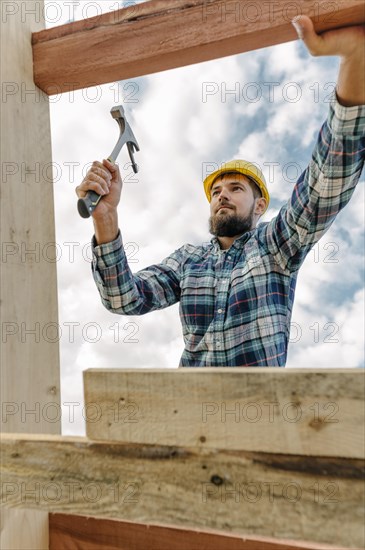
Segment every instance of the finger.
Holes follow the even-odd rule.
[[[93,161],[92,165],[91,166],[90,170],[99,169],[97,168],[101,169],[104,169],[104,167],[102,163],[98,161]]]
[[[293,25],[297,32],[299,38],[302,39],[310,53],[313,55],[326,55],[326,44],[324,38],[316,33],[312,20],[307,16],[302,15],[298,15],[291,21]]]
[[[110,172],[111,172],[112,176],[117,176],[119,173],[119,169],[118,165],[106,159],[103,160],[103,165],[107,167]]]
[[[106,181],[111,180],[112,176],[109,170],[105,168],[104,164],[98,163],[93,163],[93,164],[87,175],[88,177],[90,174],[94,174],[101,177]]]
[[[103,191],[103,195],[109,192],[109,188],[111,183],[111,178],[110,173],[107,178],[105,178],[94,173],[90,173],[85,180],[85,183],[95,183],[100,186]]]
[[[76,191],[77,195],[81,198],[85,197],[88,191],[93,191],[100,195],[105,195],[109,193],[109,188],[105,182],[100,178],[96,177],[94,178],[88,178],[84,180],[80,186],[76,187]]]
[[[81,190],[79,185],[75,188],[75,192],[79,199],[80,198],[84,198],[86,194],[86,193]]]

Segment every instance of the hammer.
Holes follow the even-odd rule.
[[[112,108],[110,112],[112,116],[117,122],[120,128],[120,135],[115,147],[107,160],[113,163],[115,162],[122,148],[126,143],[134,173],[138,173],[138,168],[134,158],[134,152],[140,150],[137,141],[129,124],[126,119],[123,106],[119,105]],[[93,191],[88,191],[85,197],[79,199],[77,205],[80,216],[84,218],[89,218],[93,211],[94,211],[102,196]]]

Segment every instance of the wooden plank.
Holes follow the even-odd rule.
[[[2,90],[0,129],[1,137],[1,236],[1,355],[1,400],[2,406],[1,431],[60,433],[60,421],[53,418],[51,423],[42,413],[44,405],[59,406],[59,356],[58,341],[49,342],[55,337],[49,323],[57,323],[57,296],[56,263],[52,261],[52,245],[55,241],[53,195],[51,165],[52,161],[49,107],[48,97],[34,88],[31,37],[31,33],[44,28],[43,14],[43,0],[29,0],[25,2],[2,2],[1,17],[1,57],[0,61]],[[39,511],[9,510],[3,509],[0,546],[5,549],[48,548],[48,514]],[[20,8],[26,5],[29,14],[23,17]]]
[[[70,437],[5,434],[2,439],[1,452],[2,474],[1,501],[9,507],[25,506],[61,513],[85,515],[145,523],[222,530],[240,535],[262,536],[339,545],[351,548],[363,547],[365,541],[363,528],[364,506],[364,460],[327,457],[305,457],[289,455],[154,445],[125,444],[113,442],[97,442],[79,437]]]
[[[1,507],[1,540],[0,549],[5,550],[49,550],[49,521],[47,512],[27,509],[9,509]]]
[[[48,94],[54,94],[148,74],[261,48],[298,39],[290,21],[298,12],[312,16],[317,32],[365,21],[364,5],[363,0],[337,0],[333,2],[310,0],[259,2],[208,0],[152,0],[140,4],[33,34],[34,78],[37,85]]]
[[[317,371],[309,369],[255,368],[190,368],[186,369],[92,369],[84,371],[87,436],[91,439],[167,445],[173,445],[292,454],[364,458],[364,419],[365,373],[358,369],[329,369]]]
[[[141,524],[133,522],[126,522],[96,518],[61,514],[50,514],[49,518],[50,534],[50,541],[49,550],[58,550],[62,548],[77,548],[77,550],[137,550],[189,550],[248,550],[346,550],[330,545],[314,544],[277,539],[270,539],[266,537],[255,538],[247,536],[243,537],[228,534],[218,531],[204,531],[189,529],[184,529],[158,525]]]

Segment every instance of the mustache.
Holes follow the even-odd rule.
[[[218,212],[221,208],[225,207],[226,208],[234,209],[234,207],[228,203],[223,203],[221,204],[217,207],[216,212]]]

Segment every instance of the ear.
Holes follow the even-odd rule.
[[[256,204],[254,212],[255,214],[262,215],[266,208],[266,199],[263,197],[259,197],[261,198],[256,199]]]

